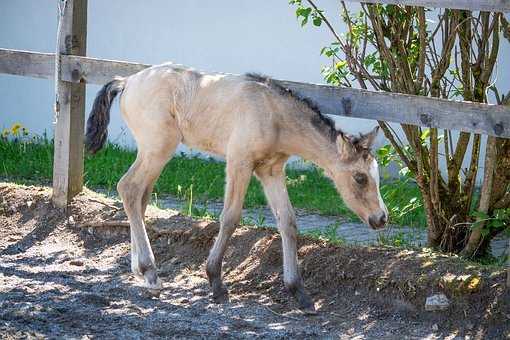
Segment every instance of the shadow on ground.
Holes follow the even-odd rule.
[[[307,288],[315,299],[319,314],[313,317],[301,315],[283,287],[282,277],[280,237],[273,229],[238,227],[226,256],[224,276],[231,293],[231,301],[223,306],[211,303],[204,267],[205,259],[219,227],[214,221],[197,221],[168,210],[148,209],[147,224],[164,287],[159,299],[148,295],[130,273],[128,231],[126,227],[99,226],[102,221],[118,221],[126,219],[119,204],[88,191],[78,197],[66,213],[51,206],[49,189],[0,183],[0,284],[0,334],[3,338],[40,337],[120,337],[124,338],[169,337],[220,337],[253,338],[309,337],[422,338],[463,337],[468,334],[473,338],[503,338],[510,333],[509,293],[504,288],[504,274],[502,269],[482,267],[464,262],[458,258],[429,252],[377,247],[335,246],[306,237],[299,238],[301,266]],[[441,278],[448,273],[458,275],[477,275],[481,280],[480,289],[461,295],[440,285]],[[425,297],[443,291],[452,302],[448,311],[430,313],[423,310]]]

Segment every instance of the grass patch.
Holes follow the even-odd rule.
[[[176,155],[165,167],[155,186],[155,196],[173,195],[192,203],[198,201],[221,200],[224,192],[225,174],[225,163],[181,155]],[[18,140],[8,140],[0,137],[0,176],[10,181],[22,183],[51,181],[53,164],[53,144],[48,139],[40,137],[25,137]],[[320,169],[313,167],[308,170],[287,169],[287,185],[290,198],[296,208],[305,209],[312,212],[328,215],[346,216],[352,219],[356,219],[355,215],[345,206],[329,179],[325,177]],[[109,143],[105,148],[93,156],[86,155],[84,179],[86,186],[90,188],[102,188],[111,192],[115,191],[116,184],[134,161],[136,156],[135,152]],[[412,183],[401,181],[383,182],[381,192],[390,212],[391,223],[408,225],[425,226],[425,219],[418,188]],[[245,207],[258,207],[266,204],[262,188],[256,179],[252,177],[245,200]]]
[[[342,245],[347,243],[344,238],[338,235],[337,231],[340,226],[339,223],[335,223],[326,227],[324,230],[319,229],[311,230],[302,233],[305,235],[311,237],[318,240],[325,241],[329,242],[335,245]]]

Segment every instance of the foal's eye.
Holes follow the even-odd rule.
[[[357,173],[353,175],[353,177],[357,184],[362,185],[366,185],[368,181],[368,179],[366,175],[361,173]]]

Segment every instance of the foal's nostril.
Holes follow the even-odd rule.
[[[387,222],[387,217],[386,213],[383,212],[379,214],[375,214],[369,217],[369,223],[371,227],[375,229],[383,227]]]

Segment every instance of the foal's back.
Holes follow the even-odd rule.
[[[281,120],[281,112],[285,112],[285,104],[277,94],[265,85],[243,76],[216,74],[208,74],[170,64],[164,64],[141,71],[127,79],[121,101],[121,109],[125,120],[139,144],[150,143],[148,134],[167,129],[177,129],[182,142],[190,147],[224,156],[232,149],[242,148],[256,158],[271,151],[278,143],[278,127]]]

